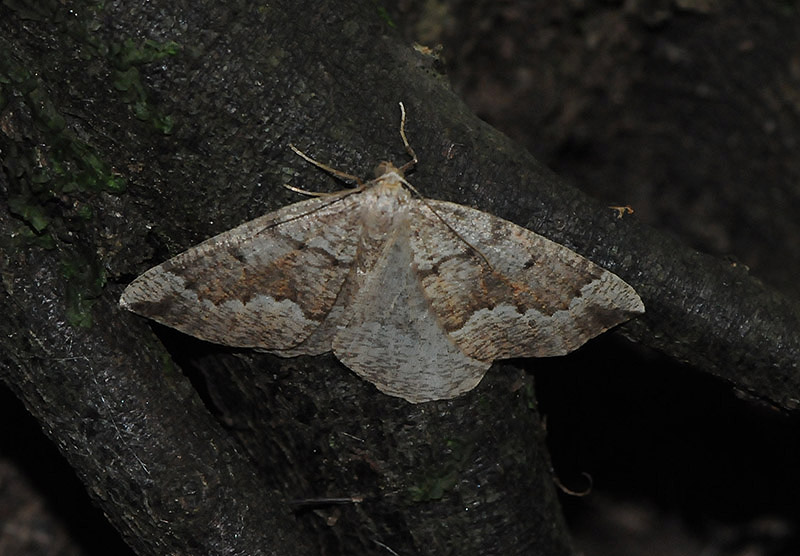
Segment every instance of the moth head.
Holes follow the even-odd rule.
[[[375,177],[380,178],[389,174],[394,173],[400,178],[404,178],[404,173],[399,169],[391,162],[387,161],[382,161],[376,166],[375,171]]]

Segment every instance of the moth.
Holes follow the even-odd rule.
[[[338,177],[355,182],[357,186],[292,204],[209,239],[140,275],[123,291],[120,306],[205,341],[243,348],[252,348],[286,357],[333,352],[338,360],[383,392],[414,403],[453,398],[476,387],[495,359],[562,356],[604,331],[644,311],[643,303],[630,284],[566,247],[499,217],[451,202],[422,198],[403,176],[418,160],[405,135],[405,111],[401,102],[401,137],[411,160],[400,168],[387,161],[378,165],[375,179],[365,182],[315,161],[292,146],[299,156]]]

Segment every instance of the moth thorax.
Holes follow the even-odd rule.
[[[376,166],[375,171],[375,177],[378,178],[388,173],[393,172],[397,174],[398,176],[403,177],[403,173],[391,162],[387,161],[382,161]]]

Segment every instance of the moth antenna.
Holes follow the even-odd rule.
[[[406,112],[403,102],[399,102],[399,104],[401,111],[400,134],[407,152],[412,158],[412,160],[403,165],[399,170],[404,173],[418,163],[418,159],[417,155],[407,139],[405,132]]]
[[[471,249],[478,254],[490,270],[494,271],[494,268],[483,253],[468,241],[456,230],[429,204],[424,196],[409,182],[402,177],[400,181],[420,198],[420,199],[451,231]],[[399,170],[403,174],[418,163],[418,156],[408,141],[405,133],[406,111],[402,100],[399,104],[401,112],[400,134],[405,147],[412,160],[403,165]]]
[[[425,204],[445,225],[449,229],[462,241],[481,258],[490,271],[495,272],[494,268],[482,251],[472,244],[448,223],[446,219],[442,216],[434,209],[430,205],[424,198],[422,200]]]
[[[457,237],[462,241],[480,257],[491,271],[494,272],[494,268],[487,258],[478,248],[473,245],[456,230],[455,230],[451,224],[430,205],[425,197],[421,195],[419,191],[409,182],[405,178],[400,178],[401,182],[419,197],[419,198],[438,219]]]
[[[288,146],[299,156],[308,162],[319,168],[344,181],[356,183],[357,187],[351,189],[355,191],[358,190],[363,190],[365,186],[364,182],[359,177],[336,169],[330,166],[315,160],[296,147],[292,143]],[[306,194],[315,195],[325,195],[325,193],[310,192],[297,188],[286,186],[291,190]]]
[[[480,256],[489,269],[494,270],[494,268],[483,253],[469,242],[456,230],[428,203],[426,198],[409,182],[401,177],[401,182],[419,197],[419,198],[445,225],[449,229],[471,249]],[[418,156],[410,144],[405,133],[406,111],[402,100],[399,104],[401,112],[400,134],[405,147],[412,160],[403,165],[399,170],[403,174],[418,163]]]
[[[350,188],[344,190],[332,192],[320,192],[307,190],[300,188],[287,184],[282,184],[286,189],[302,194],[315,197],[336,197],[341,196],[343,192],[357,192],[362,190],[362,187]]]

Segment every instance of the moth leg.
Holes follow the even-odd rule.
[[[363,191],[367,185],[359,177],[336,169],[315,160],[303,152],[292,144],[288,146],[299,156],[308,162],[342,180],[355,183],[356,187],[345,190],[353,193]],[[283,186],[289,189],[307,195],[317,196],[338,195],[342,193],[341,191],[333,193],[317,192],[313,192],[287,185]]]

